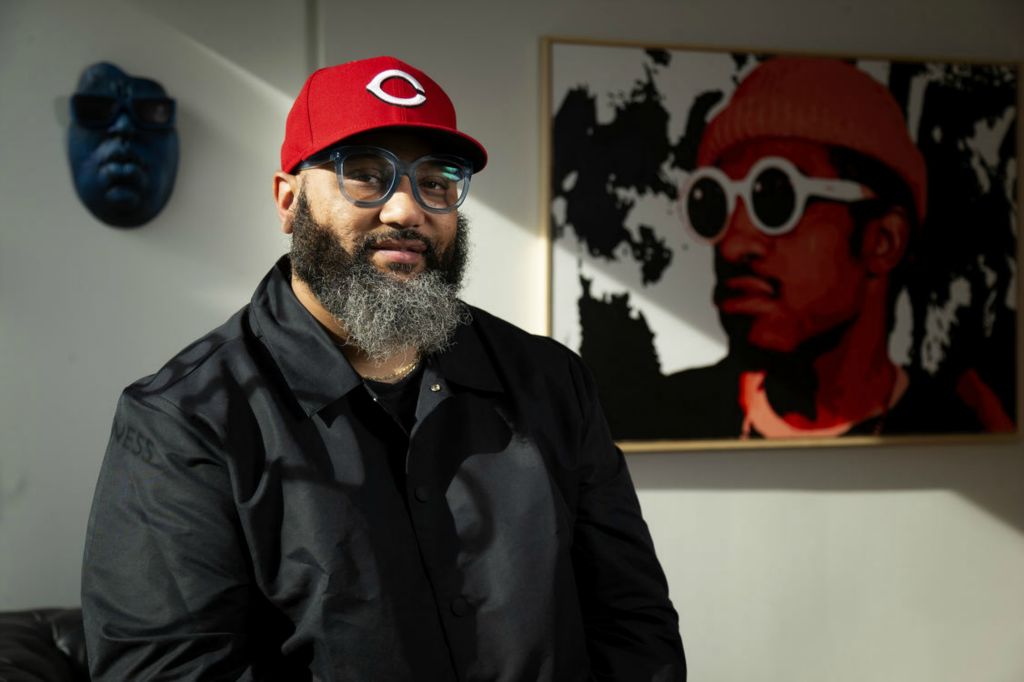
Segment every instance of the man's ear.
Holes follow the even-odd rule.
[[[273,184],[274,199],[281,224],[282,233],[291,234],[292,230],[291,222],[299,193],[299,184],[297,176],[279,171],[274,173]]]
[[[868,269],[872,274],[880,276],[886,275],[894,269],[905,257],[910,237],[910,224],[905,209],[901,207],[893,207],[881,216],[870,220],[865,228],[862,241],[861,255]]]

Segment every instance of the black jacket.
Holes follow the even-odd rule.
[[[127,388],[120,401],[89,520],[82,593],[92,679],[446,681],[683,680],[686,674],[676,616],[623,458],[609,436],[592,380],[576,356],[551,340],[532,336],[475,308],[472,324],[459,327],[452,350],[426,360],[414,426],[409,434],[377,404],[331,340],[291,293],[288,261],[284,258],[257,289],[250,305],[184,351],[157,373]]]

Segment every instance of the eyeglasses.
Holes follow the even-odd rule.
[[[456,209],[467,197],[472,171],[471,163],[461,157],[445,155],[426,155],[406,164],[391,152],[381,148],[362,146],[344,146],[330,149],[312,156],[299,165],[298,170],[313,168],[333,161],[342,193],[348,201],[360,208],[378,207],[386,203],[396,191],[402,176],[409,176],[413,195],[419,205],[428,212],[443,214]]]
[[[759,160],[742,180],[733,181],[720,168],[708,166],[698,168],[690,177],[683,189],[683,221],[699,237],[714,244],[722,238],[739,197],[743,199],[752,223],[764,234],[775,236],[784,234],[792,230],[803,216],[808,200],[812,197],[850,203],[872,198],[876,195],[866,186],[850,180],[808,177],[802,174],[793,163],[782,157],[770,156]]]
[[[122,111],[126,111],[134,123],[141,128],[159,130],[173,128],[175,116],[175,100],[165,97],[117,97],[104,95],[74,94],[71,98],[71,112],[73,120],[82,127],[93,129],[104,129],[113,124]]]

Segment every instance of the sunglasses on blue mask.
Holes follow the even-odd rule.
[[[682,205],[683,222],[700,239],[713,243],[721,239],[736,208],[737,198],[742,198],[751,222],[758,230],[767,235],[776,236],[790,232],[799,222],[811,198],[850,203],[875,198],[875,194],[867,187],[855,181],[804,176],[790,160],[771,155],[757,161],[742,180],[732,180],[721,169],[711,166],[698,167],[683,186]]]
[[[175,111],[175,101],[167,97],[143,97],[127,96],[119,97],[104,95],[76,94],[71,97],[71,112],[73,120],[82,127],[92,129],[105,129],[115,122],[122,112],[126,112],[131,120],[138,126],[145,129],[166,130],[174,127]]]

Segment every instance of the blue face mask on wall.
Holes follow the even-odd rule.
[[[80,199],[94,216],[106,224],[118,227],[137,227],[151,220],[163,209],[173,189],[179,157],[179,140],[175,125],[175,101],[167,96],[163,86],[152,80],[129,76],[112,64],[101,62],[88,67],[83,72],[71,101],[71,124],[68,135],[68,156],[75,187]]]

